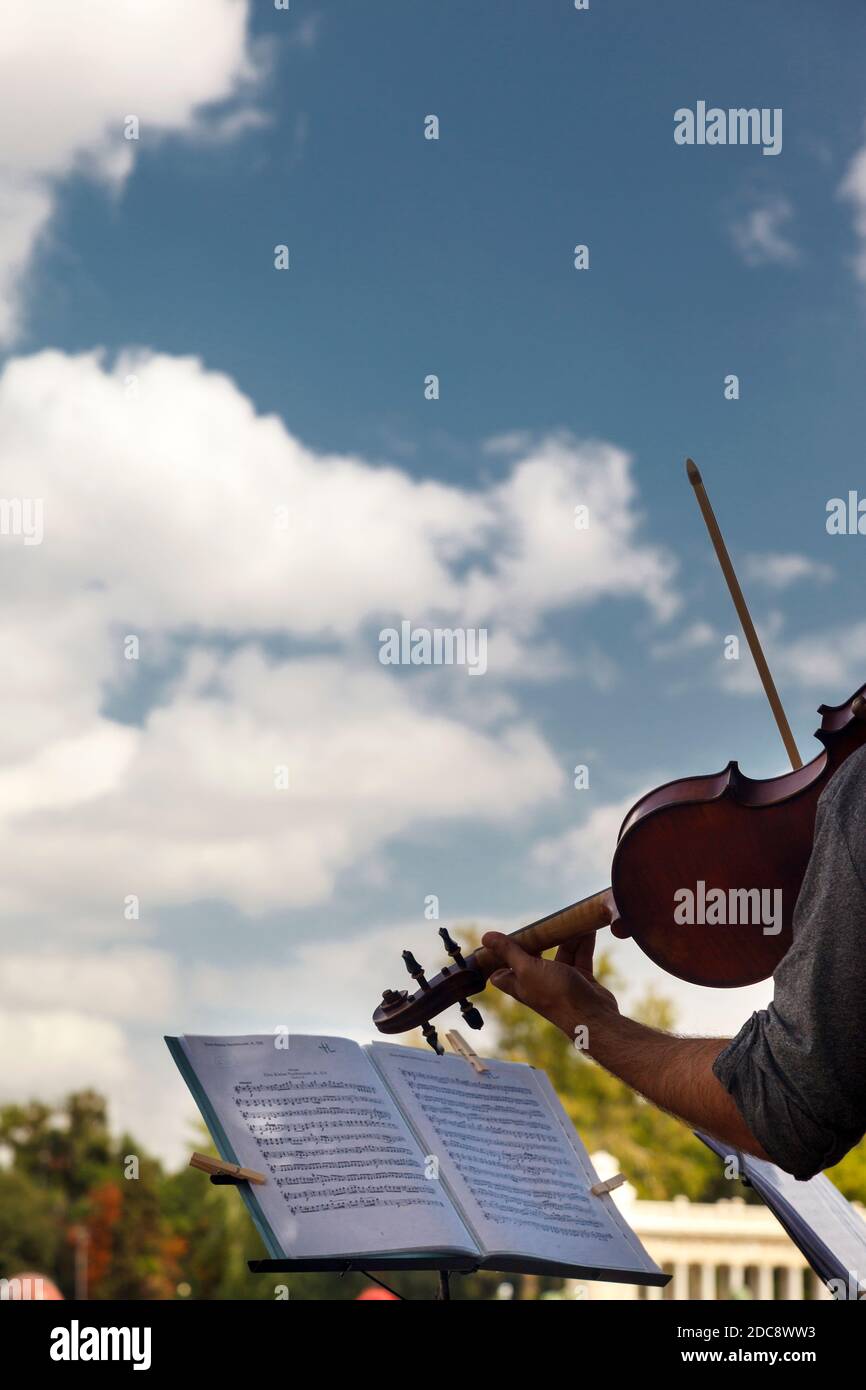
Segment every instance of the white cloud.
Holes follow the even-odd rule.
[[[533,439],[531,434],[527,431],[516,430],[506,432],[490,437],[482,443],[483,452],[492,456],[502,455],[508,457],[528,452],[532,448]]]
[[[469,615],[507,617],[518,626],[530,624],[539,612],[591,603],[607,597],[642,598],[657,619],[669,620],[679,605],[672,587],[673,561],[661,547],[646,545],[639,540],[641,519],[637,506],[637,490],[628,454],[608,444],[591,442],[577,446],[569,436],[550,437],[535,445],[503,481],[491,488],[487,499],[499,538],[494,565],[472,571],[465,590]],[[588,507],[589,523],[586,529],[574,529],[574,514],[577,506]]]
[[[236,1026],[270,1032],[283,1025],[294,1032],[331,1032],[339,1019],[341,1031],[364,1043],[375,1033],[370,1019],[385,986],[404,985],[405,968],[400,952],[411,949],[432,974],[448,962],[437,934],[438,922],[415,921],[366,930],[347,939],[309,939],[291,944],[289,958],[266,966],[257,961],[233,969],[202,961],[190,971],[186,992],[192,1011],[216,1011],[223,1017],[241,1013]],[[520,923],[490,922],[501,930],[511,930]],[[449,922],[447,927],[461,940],[460,924]]]
[[[0,344],[7,342],[13,337],[18,325],[18,301],[22,287],[24,271],[51,213],[53,205],[51,194],[45,186],[25,177],[16,177],[0,169]]]
[[[825,703],[836,704],[849,697],[863,682],[863,674],[866,663],[866,622],[828,627],[790,639],[785,638],[780,614],[772,614],[758,628],[769,665],[779,689],[796,688],[821,694]],[[725,689],[738,694],[759,694],[762,689],[747,648],[742,642],[740,661],[723,662],[722,679]]]
[[[0,635],[11,658],[0,698],[0,903],[7,913],[51,912],[104,925],[131,892],[151,906],[223,898],[249,912],[328,899],[341,873],[376,856],[385,844],[428,821],[507,820],[557,795],[564,775],[555,756],[501,686],[560,673],[561,657],[541,631],[546,614],[566,605],[620,597],[641,602],[656,621],[676,609],[669,557],[642,542],[630,459],[611,445],[543,440],[499,482],[473,490],[427,481],[353,457],[314,455],[272,417],[259,417],[230,380],[189,359],[127,354],[108,370],[97,353],[72,357],[50,351],[10,362],[0,378],[0,494],[44,500],[44,541],[28,548],[14,535],[0,541]],[[490,626],[490,671],[478,680],[456,670],[397,672],[378,663],[378,628],[404,615],[416,622]],[[174,674],[139,727],[119,723],[105,712],[106,697],[173,664]],[[265,639],[311,643],[315,650],[266,655]],[[123,637],[131,632],[142,642],[139,663],[123,659]],[[574,530],[574,505],[590,505],[590,530]],[[274,789],[274,768],[288,767],[289,790]],[[274,525],[280,507],[287,507],[287,530]]]
[[[828,582],[834,575],[833,567],[797,553],[765,553],[748,555],[745,560],[744,573],[746,578],[776,591],[781,591],[802,580],[810,579],[821,583]]]
[[[604,803],[592,810],[581,823],[560,834],[537,842],[533,848],[531,858],[533,865],[563,882],[590,884],[586,892],[596,892],[609,884],[611,865],[622,821],[641,793],[637,793],[618,802]]]
[[[715,630],[706,622],[700,620],[691,623],[679,634],[670,640],[654,643],[651,648],[651,655],[656,659],[667,659],[688,652],[703,649],[718,640]]]
[[[257,71],[247,41],[248,0],[90,0],[85,10],[61,0],[6,6],[0,31],[0,125],[4,133],[0,172],[0,342],[11,339],[19,326],[23,277],[52,212],[58,183],[76,172],[116,186],[130,173],[136,151],[169,132],[202,133],[201,107],[231,100],[253,83]],[[215,119],[227,139],[249,123],[251,117],[224,113]],[[124,139],[124,121],[129,114],[139,117],[140,141]]]
[[[57,1101],[70,1091],[84,1086],[118,1092],[131,1080],[132,1066],[127,1040],[122,1029],[113,1022],[70,1009],[8,1011],[0,1008],[0,1052],[7,1061],[3,1075],[3,1101],[29,1101],[35,1094]]]
[[[119,947],[99,953],[59,949],[55,944],[50,950],[9,952],[0,957],[0,1007],[27,1011],[62,1010],[69,1007],[93,1017],[126,1021],[160,1020],[175,1009],[180,1001],[175,964],[165,952],[144,948]]]
[[[15,581],[27,602],[89,590],[89,608],[103,623],[113,619],[160,627],[194,624],[239,632],[263,628],[308,636],[348,638],[365,623],[395,614],[429,622],[435,614],[530,632],[544,613],[613,596],[640,600],[661,620],[676,610],[672,559],[662,548],[643,543],[631,459],[615,446],[556,438],[542,441],[499,482],[478,491],[412,478],[395,468],[375,468],[355,456],[316,456],[292,437],[275,417],[261,417],[227,377],[205,371],[197,360],[127,353],[108,371],[97,353],[72,356],[50,351],[9,362],[0,379],[0,443],[4,449],[3,496],[43,498],[46,544],[15,561]],[[590,507],[589,529],[574,528],[574,507],[580,502]]]
[[[330,896],[337,875],[415,824],[474,817],[494,824],[557,794],[563,774],[538,734],[518,719],[489,732],[471,728],[381,670],[363,672],[338,659],[269,663],[258,649],[246,648],[218,664],[194,652],[171,702],[152,711],[142,731],[127,731],[132,743],[111,784],[94,797],[87,787],[74,807],[58,798],[57,808],[39,813],[24,801],[7,819],[0,859],[0,903],[15,911],[86,902],[96,907],[137,892],[146,904],[226,898],[248,912],[320,901]],[[106,720],[93,734],[93,759],[104,769],[115,730]],[[274,789],[274,768],[288,767],[288,790]]]
[[[793,217],[793,208],[787,199],[781,196],[774,196],[757,203],[732,224],[730,230],[734,246],[746,264],[753,267],[767,264],[794,265],[801,259],[798,249],[785,233]]]
[[[840,196],[849,201],[853,205],[854,227],[860,245],[853,264],[856,278],[866,284],[866,144],[853,156],[839,189]]]

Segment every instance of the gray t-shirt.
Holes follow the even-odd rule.
[[[748,1126],[775,1164],[802,1180],[838,1162],[866,1131],[866,751],[865,747],[849,757],[828,784],[819,800],[813,849],[793,918],[793,944],[774,974],[774,999],[767,1009],[754,1014],[714,1062],[713,1072],[730,1093]]]

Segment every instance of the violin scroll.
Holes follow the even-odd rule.
[[[420,988],[411,996],[406,990],[385,989],[380,1004],[372,1018],[378,1031],[388,1034],[401,1033],[420,1026],[428,1044],[440,1055],[443,1051],[430,1019],[451,1005],[458,1003],[467,1026],[477,1029],[484,1025],[479,1009],[468,1002],[469,996],[483,990],[486,978],[476,966],[474,953],[464,958],[460,947],[443,927],[439,933],[453,963],[429,980],[411,952],[403,951],[403,958],[409,972]]]

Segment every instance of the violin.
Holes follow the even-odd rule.
[[[803,766],[697,469],[690,459],[686,467],[792,764],[792,771],[769,779],[750,779],[733,760],[719,773],[680,778],[650,791],[636,802],[621,824],[612,863],[611,886],[511,933],[525,950],[534,955],[606,926],[618,937],[632,937],[647,956],[669,974],[694,985],[734,988],[768,979],[791,945],[793,912],[811,852],[818,798],[841,764],[866,742],[866,683],[839,706],[820,705],[821,724],[815,735],[823,749]],[[430,980],[409,951],[402,954],[416,991],[386,989],[372,1019],[378,1031],[389,1035],[420,1027],[428,1043],[440,1054],[443,1050],[430,1020],[456,1003],[468,1027],[481,1028],[483,1019],[469,998],[481,991],[499,962],[483,947],[466,956],[444,927],[438,931],[451,962]],[[689,922],[683,906],[693,892],[699,892],[702,906],[712,900],[717,912]],[[767,893],[777,908],[769,922],[759,909]]]

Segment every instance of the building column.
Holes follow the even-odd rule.
[[[714,1301],[716,1297],[716,1266],[710,1262],[700,1264],[700,1298],[704,1301]]]
[[[672,1299],[679,1301],[685,1301],[689,1299],[689,1266],[687,1262],[677,1261],[674,1265],[673,1272]]]
[[[787,1300],[803,1301],[805,1295],[804,1280],[805,1270],[801,1267],[787,1267],[783,1270],[782,1289],[782,1297]]]
[[[728,1296],[730,1297],[738,1293],[747,1287],[746,1273],[745,1266],[739,1264],[731,1263],[728,1266]]]
[[[773,1266],[761,1264],[757,1268],[757,1298],[762,1301],[772,1301],[774,1297],[774,1289]]]

